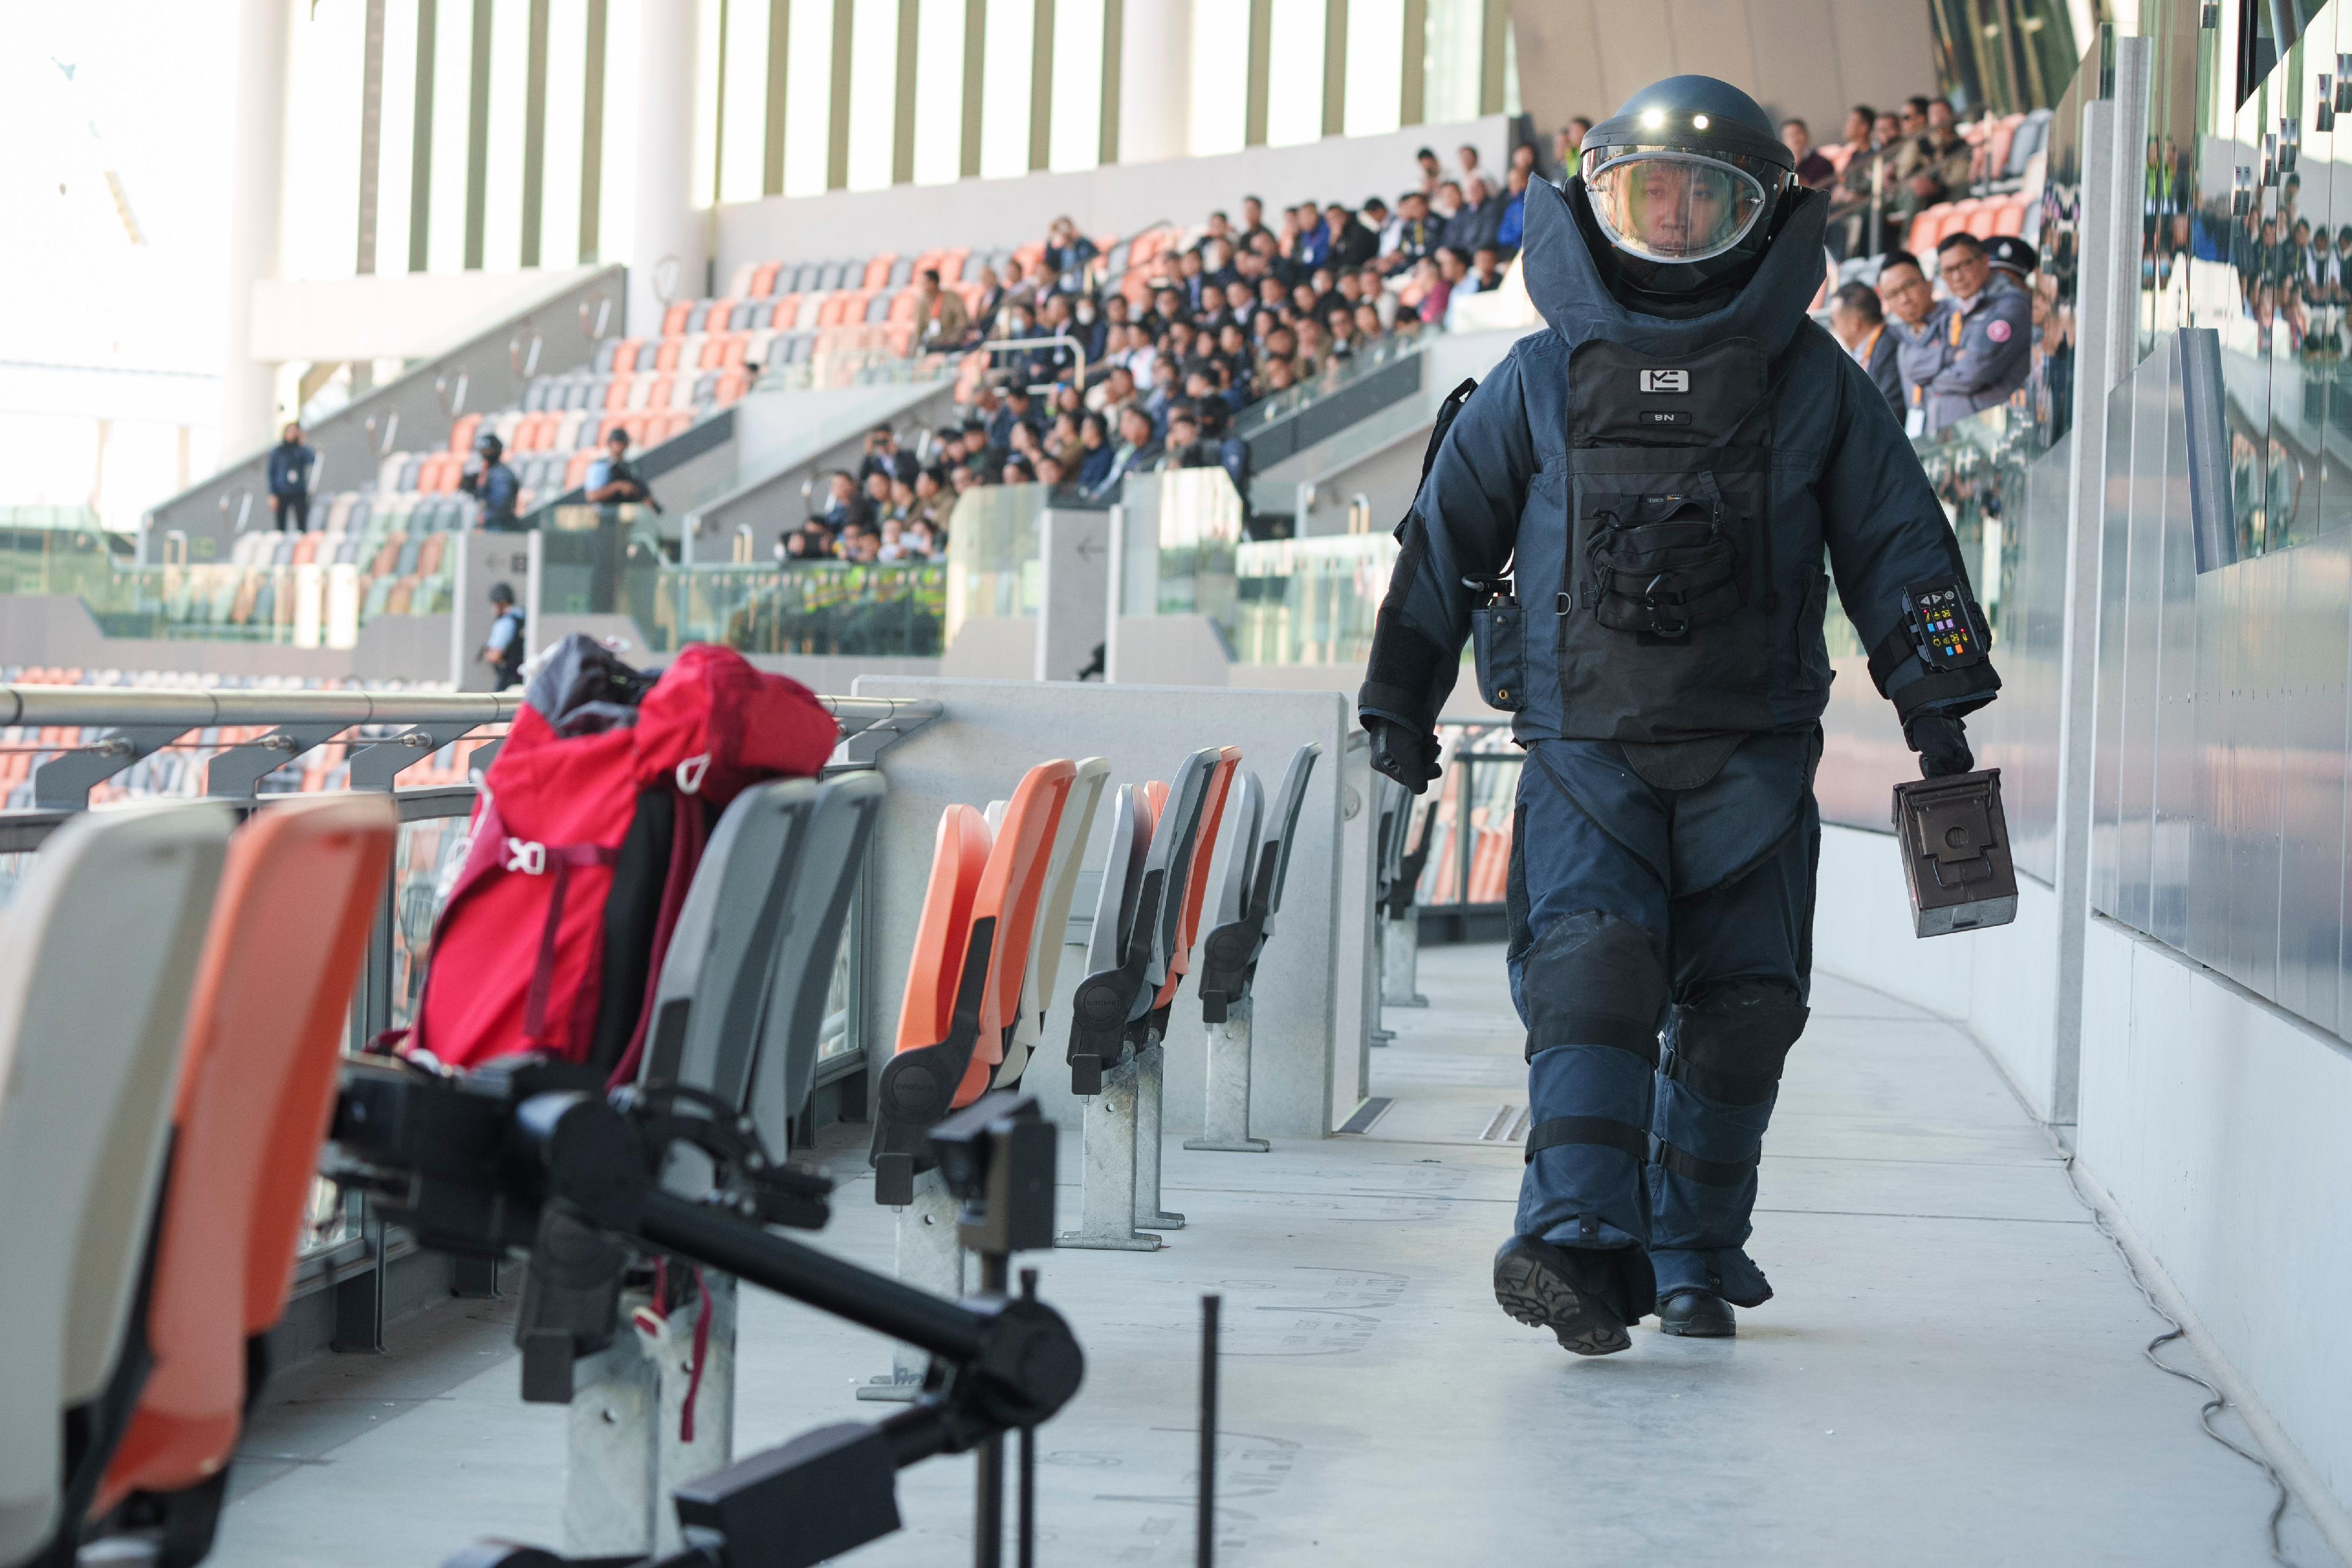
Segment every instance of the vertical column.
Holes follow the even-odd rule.
[[[1402,75],[1400,118],[1401,125],[1418,125],[1425,120],[1426,68],[1428,47],[1428,0],[1405,0],[1403,7]]]
[[[1099,108],[1097,157],[1100,165],[1112,166],[1119,161],[1120,86],[1119,64],[1123,55],[1124,0],[1105,0],[1102,57],[1098,67],[1102,87]]]
[[[2071,1127],[2077,1115],[2085,936],[2090,907],[2102,544],[2105,490],[2108,393],[2130,374],[2136,348],[2142,183],[2126,175],[2145,163],[2150,46],[2143,39],[2117,39],[2113,99],[2085,104],[2082,157],[2083,230],[2076,308],[2078,335],[2069,484],[2070,501],[2061,649],[2055,885],[2058,921],[2052,1081],[2047,1087],[2049,1120]]]
[[[487,222],[487,195],[494,10],[492,0],[478,0],[474,8],[471,41],[463,267],[478,271],[484,265]]]
[[[1120,57],[1118,65],[1119,115],[1118,146],[1119,161],[1139,162],[1185,156],[1190,151],[1193,6],[1191,0],[1151,0],[1122,10]]]
[[[1345,133],[1349,9],[1348,0],[1326,0],[1326,16],[1321,135],[1328,137]]]
[[[601,197],[603,186],[603,130],[606,74],[606,26],[609,0],[587,0],[588,6],[583,106],[582,149],[577,261],[583,265],[595,263],[601,256]]]
[[[381,155],[385,0],[367,0],[364,25],[358,233],[356,238],[355,272],[362,276],[377,271],[377,241]]]
[[[786,97],[789,73],[790,0],[770,0],[766,116],[764,127],[762,194],[780,195],[783,190]],[[902,21],[902,39],[910,35]]]
[[[250,357],[254,284],[275,275],[279,259],[289,21],[288,0],[242,0],[238,8],[231,199],[224,317],[222,455],[226,459],[268,445],[276,415],[274,367]]]
[[[407,269],[413,273],[428,271],[434,108],[437,39],[437,0],[418,0],[415,81],[412,120],[409,241]]]
[[[826,186],[827,190],[846,189],[848,174],[855,16],[853,0],[834,0],[829,127]]]
[[[1028,167],[1033,172],[1050,168],[1055,30],[1055,0],[1034,0],[1033,17],[1031,94]]]
[[[892,183],[909,184],[914,180],[919,59],[919,0],[898,0],[893,129]]]
[[[525,133],[520,266],[534,268],[541,265],[542,225],[545,183],[547,85],[550,16],[548,0],[530,0],[526,87]]]
[[[1483,0],[1479,110],[1480,116],[1500,113],[1504,110],[1507,70],[1507,31],[1511,26],[1509,0]]]
[[[983,99],[985,74],[986,0],[966,0],[962,82],[960,178],[977,178],[981,170],[983,128]]]
[[[1270,75],[1272,0],[1249,0],[1244,125],[1244,146],[1261,146],[1266,143]]]
[[[638,113],[634,231],[629,255],[628,330],[635,334],[657,332],[666,299],[698,284],[704,273],[705,240],[691,203],[698,0],[642,0],[637,84]]]

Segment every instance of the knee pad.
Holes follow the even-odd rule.
[[[1781,1076],[1786,1055],[1803,1032],[1810,1012],[1793,986],[1778,979],[1739,978],[1716,985],[1693,1002],[1675,1008],[1673,1022],[1673,1051],[1665,1075],[1712,1100],[1733,1105],[1758,1104],[1772,1097]]]
[[[1658,1053],[1658,1023],[1669,992],[1665,972],[1650,935],[1637,925],[1598,910],[1579,910],[1552,922],[1530,945],[1520,966],[1523,1010],[1528,1028],[1526,1054],[1531,1062],[1539,1051],[1559,1046],[1610,1046],[1655,1062]]]

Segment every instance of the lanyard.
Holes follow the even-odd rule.
[[[1949,341],[1951,347],[1958,348],[1960,343],[1965,323],[1962,307],[1956,301],[1951,321]]]
[[[1885,330],[1883,322],[1853,353],[1854,360],[1865,368],[1869,367],[1876,344]]]

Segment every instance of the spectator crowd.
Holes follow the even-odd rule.
[[[1032,267],[1015,259],[980,271],[976,294],[947,287],[934,269],[918,273],[917,354],[983,354],[986,372],[960,403],[960,419],[907,434],[881,425],[867,434],[860,468],[829,474],[805,520],[777,543],[782,558],[883,563],[941,557],[956,497],[977,486],[1044,483],[1076,503],[1115,501],[1128,475],[1174,468],[1223,465],[1246,493],[1248,453],[1240,433],[1244,413],[1269,398],[1341,379],[1350,361],[1442,329],[1455,301],[1500,287],[1521,243],[1527,187],[1537,175],[1535,148],[1520,146],[1499,174],[1465,144],[1449,167],[1433,148],[1419,151],[1415,179],[1392,203],[1375,193],[1357,206],[1307,200],[1269,214],[1258,196],[1247,196],[1159,250],[1135,275],[1108,276],[1102,251],[1066,217],[1055,221]]]
[[[1534,178],[1567,179],[1592,122],[1579,117],[1555,137],[1549,168],[1531,144],[1516,145],[1504,170],[1487,168],[1475,146],[1418,152],[1413,179],[1391,202],[1375,193],[1357,206],[1307,200],[1269,214],[1257,196],[1213,213],[1130,271],[1112,277],[1103,250],[1067,216],[1055,221],[1029,266],[1017,258],[979,271],[976,288],[919,271],[914,353],[961,355],[986,371],[958,397],[959,417],[930,430],[870,432],[859,468],[829,474],[805,520],[776,545],[784,559],[887,563],[942,557],[956,498],[977,486],[1044,483],[1074,503],[1113,501],[1129,474],[1222,465],[1246,494],[1245,414],[1266,399],[1339,379],[1350,361],[1444,327],[1456,301],[1500,287],[1523,239],[1526,193]],[[1834,292],[1830,323],[1914,434],[1924,434],[2012,396],[2025,381],[2046,324],[2032,283],[2033,246],[2013,236],[1945,234],[1928,263],[1897,247],[1922,212],[1998,185],[2019,117],[1962,127],[1948,102],[1921,95],[1884,112],[1856,105],[1835,142],[1818,144],[1801,119],[1780,126],[1801,184],[1830,193],[1832,256],[1876,258],[1866,277]]]

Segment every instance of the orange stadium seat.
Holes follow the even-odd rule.
[[[687,329],[687,322],[693,307],[692,301],[679,301],[670,304],[665,313],[660,337],[673,339],[683,335]]]
[[[282,1315],[337,1079],[350,1003],[391,862],[398,816],[387,795],[357,795],[270,804],[232,837],[187,1018],[177,1090],[170,1176],[164,1187],[145,1327],[154,1361],[107,1470],[91,1515],[100,1518],[134,1492],[163,1494],[203,1520],[218,1512],[229,1458],[253,1394],[254,1348]]]
[[[781,263],[768,262],[760,265],[753,270],[748,290],[749,295],[754,298],[767,298],[772,294],[777,275],[781,268]]]
[[[884,252],[874,256],[866,264],[862,276],[862,287],[866,290],[878,289],[887,285],[891,272],[898,259],[898,252]]]

